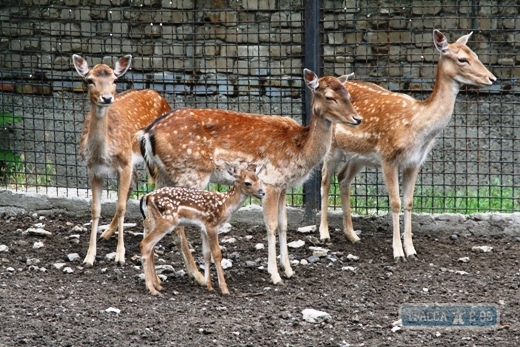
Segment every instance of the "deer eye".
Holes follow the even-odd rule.
[[[87,79],[86,82],[88,85],[94,85],[95,84],[93,80],[91,79]]]
[[[459,57],[458,62],[462,64],[467,63],[468,63],[468,60],[464,58],[460,58]]]
[[[328,101],[332,101],[337,103],[337,102],[334,98],[330,97],[326,97],[327,102]]]
[[[252,183],[250,182],[245,182],[245,186],[247,187],[251,187],[252,185]]]

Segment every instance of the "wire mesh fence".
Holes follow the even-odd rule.
[[[112,65],[122,55],[133,54],[132,68],[118,83],[118,92],[133,88],[151,88],[160,92],[173,108],[184,107],[222,108],[244,112],[289,116],[302,123],[307,120],[302,73],[305,62],[305,47],[312,38],[305,30],[306,1],[302,0],[279,0],[229,1],[225,0],[101,1],[85,3],[80,1],[3,1],[0,7],[0,186],[20,191],[37,191],[51,195],[75,196],[89,193],[86,166],[78,155],[78,141],[84,118],[89,110],[84,84],[72,66],[72,53],[82,54],[91,65],[102,62]],[[357,79],[373,82],[391,90],[426,99],[433,89],[438,53],[432,44],[432,29],[437,28],[446,34],[450,42],[473,30],[469,45],[499,80],[494,86],[478,90],[464,87],[460,90],[452,119],[439,138],[418,179],[414,210],[421,212],[514,212],[519,208],[518,135],[519,120],[517,79],[520,74],[516,45],[520,27],[516,2],[446,1],[439,6],[427,1],[331,1],[318,2],[319,75],[341,75],[355,71]],[[358,175],[353,185],[353,206],[359,214],[387,212],[388,203],[380,169],[368,168]],[[303,188],[296,188],[288,198],[289,205],[302,206],[305,201]],[[135,197],[148,189],[145,168],[140,168],[140,179]],[[340,207],[337,184],[331,190],[330,208]],[[116,182],[108,181],[107,196],[115,191]],[[320,190],[316,181],[306,189]]]

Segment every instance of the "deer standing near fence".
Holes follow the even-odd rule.
[[[211,181],[225,184],[232,181],[224,168],[225,161],[236,168],[245,168],[249,165],[264,165],[259,175],[264,184],[266,196],[263,200],[263,213],[267,231],[268,247],[268,271],[274,284],[283,282],[277,270],[276,249],[276,234],[278,230],[281,263],[287,278],[293,275],[288,256],[286,232],[287,228],[286,203],[286,190],[304,183],[316,165],[322,161],[330,147],[333,123],[342,123],[353,127],[361,124],[361,119],[350,103],[350,97],[343,84],[349,76],[336,77],[327,76],[320,78],[312,71],[304,69],[304,80],[313,94],[312,103],[312,115],[309,126],[302,126],[292,119],[287,117],[258,115],[211,109],[182,109],[174,111],[158,119],[140,133],[143,155],[159,187],[173,185],[197,188],[203,188]],[[192,258],[191,253],[177,242],[178,247],[185,260]],[[177,240],[185,239],[183,228],[177,228]],[[187,272],[196,278],[197,268],[187,267]]]
[[[204,278],[208,290],[213,290],[210,275],[211,258],[213,257],[218,276],[218,281],[222,294],[229,294],[221,264],[222,254],[218,241],[218,232],[222,225],[228,221],[233,213],[241,207],[247,197],[252,196],[262,199],[265,194],[262,183],[257,175],[262,167],[256,167],[255,171],[243,170],[237,171],[226,163],[226,170],[236,180],[230,190],[226,192],[213,192],[189,188],[171,187],[163,187],[145,195],[141,200],[141,211],[144,217],[145,237],[140,243],[146,286],[152,295],[157,295],[162,288],[154,266],[153,251],[155,246],[167,233],[171,233],[177,226],[186,226],[191,225],[200,227],[202,239],[205,270]]]
[[[348,81],[345,85],[351,96],[352,103],[357,111],[363,118],[363,122],[359,127],[353,128],[337,124],[334,128],[331,149],[323,164],[321,192],[322,196],[320,234],[322,240],[330,240],[327,217],[328,197],[332,176],[346,154],[346,162],[337,173],[343,210],[343,226],[346,237],[353,243],[360,240],[354,231],[352,223],[350,200],[350,185],[356,174],[366,166],[382,167],[384,180],[389,196],[393,225],[393,255],[396,260],[405,260],[400,234],[399,215],[401,208],[399,189],[399,171],[402,171],[404,218],[404,247],[407,257],[415,257],[416,252],[412,241],[411,218],[415,182],[421,166],[434,144],[434,139],[447,125],[453,113],[456,97],[462,85],[487,86],[496,81],[496,77],[484,66],[473,51],[466,45],[471,34],[460,37],[456,42],[449,44],[445,36],[439,30],[433,30],[434,45],[440,53],[435,84],[432,94],[425,100],[416,100],[408,95],[392,92],[371,83],[356,81]]]
[[[73,54],[73,64],[78,73],[88,83],[88,98],[90,102],[90,113],[86,116],[80,140],[80,153],[87,164],[92,195],[92,224],[88,251],[83,263],[93,265],[96,255],[97,230],[99,224],[101,209],[101,195],[105,177],[116,175],[118,180],[118,192],[116,213],[107,229],[102,233],[101,238],[109,239],[118,228],[118,241],[115,262],[121,264],[125,263],[125,252],[123,236],[123,227],[126,204],[130,194],[132,181],[136,182],[137,176],[133,169],[134,165],[142,159],[138,141],[135,137],[136,132],[149,124],[157,117],[172,110],[166,100],[155,91],[147,89],[143,90],[130,90],[116,95],[116,80],[127,72],[131,63],[131,55],[126,55],[117,61],[114,69],[104,64],[97,64],[91,70],[85,59],[78,55]]]

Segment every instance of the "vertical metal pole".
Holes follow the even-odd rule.
[[[305,0],[305,15],[304,32],[305,38],[304,63],[304,67],[313,71],[321,77],[321,37],[320,22],[321,14],[320,10],[321,6],[321,0]],[[321,178],[320,171],[316,171],[314,175],[304,184],[305,221],[310,224],[314,224],[315,220],[316,212],[319,206],[320,196],[320,180]],[[309,125],[312,112],[311,106],[312,94],[310,90],[304,86],[305,90],[305,111],[304,124]]]

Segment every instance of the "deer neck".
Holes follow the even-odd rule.
[[[109,138],[108,129],[108,111],[109,107],[100,107],[93,103],[91,105],[91,113],[88,136],[88,146],[90,151],[93,158],[102,158],[107,150]]]
[[[424,101],[425,109],[422,113],[421,118],[425,119],[429,123],[447,123],[453,114],[455,102],[460,89],[460,84],[451,77],[446,74],[444,70],[444,61],[441,55],[438,65],[436,76],[436,81],[431,95]],[[425,113],[429,117],[424,117]]]
[[[313,115],[310,120],[310,124],[308,127],[304,127],[302,139],[303,143],[304,143],[302,152],[306,159],[305,161],[312,167],[321,161],[330,148],[332,136],[332,122],[325,118],[323,114],[318,111],[319,110],[313,109]]]
[[[247,198],[246,194],[242,194],[236,185],[233,185],[224,195],[224,199],[226,207],[226,212],[225,217],[226,219],[239,209]]]

